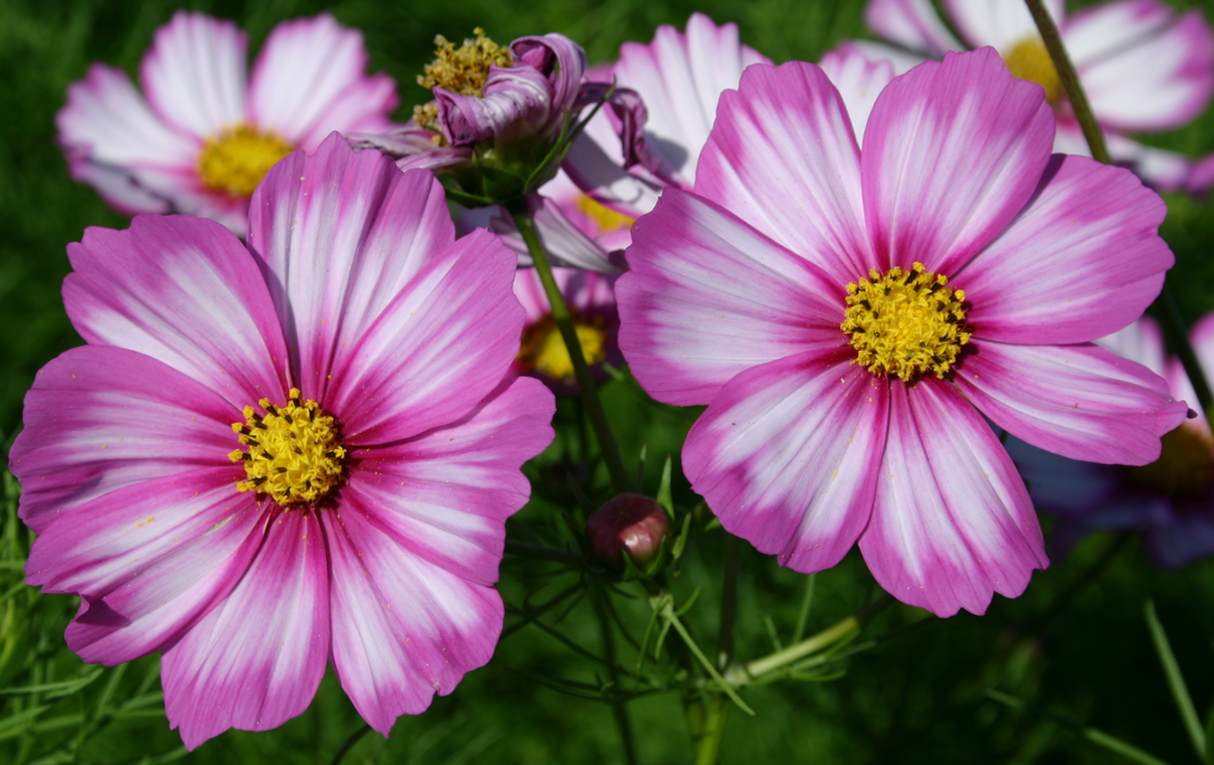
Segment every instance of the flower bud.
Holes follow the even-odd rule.
[[[617,567],[625,564],[620,550],[626,551],[636,566],[644,567],[655,559],[661,548],[661,544],[669,529],[670,523],[665,511],[655,499],[641,495],[626,493],[617,496],[605,503],[588,518],[586,524],[586,534],[593,552],[600,560]]]

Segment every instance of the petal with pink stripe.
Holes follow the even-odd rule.
[[[974,408],[947,383],[923,379],[911,390],[900,382],[892,382],[889,429],[884,461],[879,472],[876,501],[869,525],[860,539],[860,548],[874,577],[887,591],[905,603],[929,609],[939,616],[951,616],[962,607],[977,615],[985,612],[995,591],[1011,598],[1023,593],[1034,569],[1048,566],[1040,527],[1024,484],[1002,445]]]

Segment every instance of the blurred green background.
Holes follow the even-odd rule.
[[[1175,764],[1196,761],[1153,651],[1143,616],[1144,601],[1154,598],[1203,721],[1214,698],[1214,562],[1176,572],[1159,572],[1146,560],[1137,538],[1106,535],[1087,539],[1072,556],[1035,575],[1026,595],[1012,602],[997,596],[987,615],[940,620],[901,604],[887,610],[865,630],[878,644],[848,661],[846,675],[832,683],[788,682],[746,692],[756,718],[732,710],[721,762],[894,763],[1098,763],[1118,760],[1071,730],[1086,722]],[[373,71],[387,71],[400,84],[402,121],[426,93],[413,82],[430,57],[436,32],[458,41],[478,25],[502,43],[520,35],[559,30],[584,45],[592,62],[614,58],[623,40],[649,41],[657,24],[683,26],[693,10],[740,24],[742,40],[777,60],[814,60],[844,37],[865,36],[860,0],[837,0],[536,2],[528,7],[492,2],[239,2],[0,0],[0,309],[0,444],[6,449],[20,427],[21,399],[39,366],[80,341],[63,312],[58,288],[68,269],[64,248],[90,225],[124,228],[127,219],[107,209],[91,189],[72,183],[54,140],[53,118],[69,85],[96,59],[134,72],[156,29],[180,6],[234,19],[249,32],[253,52],[278,20],[328,11],[365,34]],[[63,646],[62,634],[76,599],[38,594],[22,584],[22,561],[32,539],[15,518],[16,484],[7,478],[0,542],[0,763],[330,762],[362,724],[330,671],[308,712],[271,733],[229,732],[187,755],[164,718],[155,656],[112,671],[85,666]],[[345,763],[622,763],[610,709],[595,700],[569,698],[542,682],[553,676],[595,684],[595,667],[541,630],[529,626],[505,636],[493,661],[421,716],[401,718],[386,741],[374,733],[355,739]],[[771,633],[789,639],[808,579],[743,546],[738,657],[755,658],[772,651]],[[1162,231],[1178,256],[1169,278],[1187,321],[1214,308],[1214,212],[1208,202],[1169,196],[1170,215]],[[665,454],[676,453],[694,415],[651,403],[626,382],[611,382],[604,392],[629,460],[647,443],[649,492]],[[680,699],[669,692],[630,703],[642,763],[691,762]],[[532,469],[538,498],[512,522],[511,532],[561,545],[569,539],[558,512],[573,505],[561,477],[564,445],[558,442]],[[707,645],[715,638],[723,537],[719,530],[701,535],[673,587],[682,600],[702,589],[688,622]],[[878,590],[855,550],[840,566],[817,576],[809,629],[822,629],[869,602]],[[518,605],[529,592],[556,592],[574,580],[551,565],[506,558],[502,587],[507,603]],[[1196,124],[1146,141],[1195,155],[1214,151],[1214,113],[1208,111]],[[575,642],[597,651],[598,633],[589,604],[581,601],[556,627]],[[635,585],[616,603],[637,634],[643,631],[648,608]],[[994,686],[1036,708],[1017,712],[984,696]],[[695,501],[679,478],[675,500],[687,508]],[[564,405],[557,421],[574,416]]]

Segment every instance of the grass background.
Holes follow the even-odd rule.
[[[987,616],[939,620],[897,605],[873,622],[866,634],[887,639],[849,662],[847,675],[832,683],[782,683],[746,693],[758,716],[731,715],[723,746],[722,762],[904,763],[1099,763],[1116,759],[1044,714],[1008,710],[983,695],[990,686],[1098,727],[1176,764],[1195,761],[1151,646],[1142,614],[1144,600],[1154,598],[1203,718],[1214,695],[1214,564],[1206,562],[1180,572],[1159,572],[1147,562],[1137,539],[1096,535],[1034,579],[1023,598],[996,598]],[[180,6],[234,19],[249,31],[253,51],[277,21],[326,10],[365,33],[373,71],[387,71],[401,84],[402,120],[425,93],[414,84],[437,32],[458,40],[479,25],[501,43],[523,34],[559,30],[585,45],[592,62],[611,59],[624,40],[648,41],[661,22],[681,26],[695,9],[740,25],[743,40],[776,60],[815,59],[845,36],[865,36],[860,0],[669,1],[537,2],[527,7],[477,0],[459,3],[231,1],[108,3],[85,0],[0,0],[0,285],[0,445],[8,445],[20,426],[21,399],[39,366],[79,342],[62,309],[59,286],[68,269],[64,247],[91,225],[124,228],[127,219],[107,209],[91,189],[71,183],[54,140],[53,118],[69,85],[96,59],[134,72],[156,29]],[[187,755],[164,718],[155,657],[106,670],[84,665],[63,646],[62,632],[76,605],[68,596],[43,596],[21,583],[21,565],[32,538],[15,518],[17,485],[6,479],[0,541],[0,763],[329,762],[362,724],[330,671],[308,712],[271,733],[228,732]],[[495,659],[421,716],[401,718],[388,740],[373,734],[356,739],[345,763],[551,763],[622,762],[610,710],[599,702],[569,698],[536,681],[536,674],[594,683],[594,667],[540,630],[525,627],[502,640]],[[753,659],[772,650],[766,620],[787,641],[807,580],[746,547],[742,563],[738,656]],[[1169,279],[1188,321],[1214,308],[1214,212],[1207,201],[1169,196],[1170,215],[1162,230],[1178,257]],[[676,454],[692,416],[651,404],[626,383],[610,383],[604,392],[629,460],[647,443],[650,455]],[[642,763],[691,762],[680,701],[670,692],[630,703]],[[674,586],[680,599],[702,589],[689,623],[704,639],[714,636],[723,535],[717,530],[699,538]],[[876,586],[855,551],[840,566],[817,576],[810,629],[825,628],[870,600]],[[557,544],[568,538],[557,516],[572,501],[555,480],[566,462],[560,442],[533,467],[538,497],[512,524],[512,530]],[[506,559],[502,588],[508,604],[545,585],[554,591],[572,580],[543,564]],[[1149,141],[1195,155],[1214,151],[1214,114],[1208,112],[1190,127]],[[574,641],[597,650],[597,630],[589,606],[582,602],[557,627]],[[621,598],[617,605],[640,633],[648,606]],[[688,507],[694,502],[683,484],[675,498]],[[574,414],[565,405],[557,418],[570,423]],[[655,459],[647,472],[653,492]]]

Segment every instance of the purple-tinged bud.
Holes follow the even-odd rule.
[[[644,567],[656,558],[670,526],[669,520],[663,508],[655,499],[641,495],[625,493],[617,496],[605,503],[587,519],[586,534],[592,550],[599,559],[618,568],[624,564],[621,549],[626,550],[630,558],[637,566]]]

